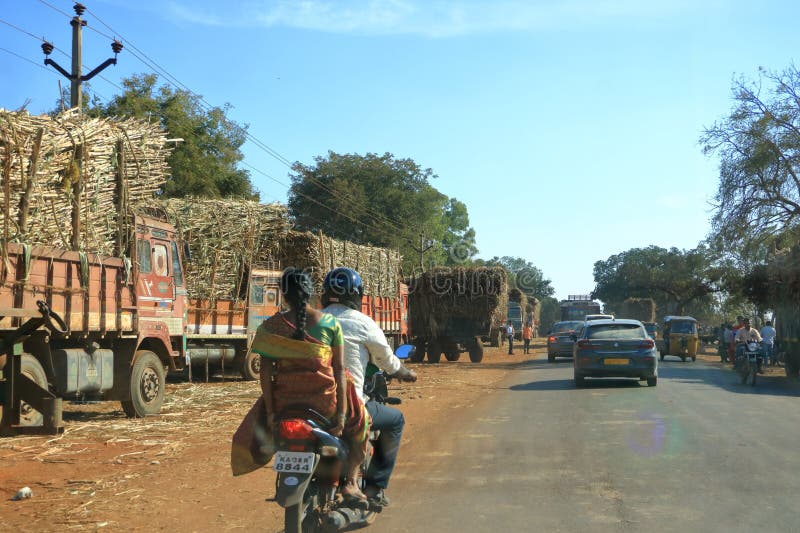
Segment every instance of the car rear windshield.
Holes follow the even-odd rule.
[[[552,332],[555,333],[562,333],[568,331],[573,331],[579,328],[582,323],[581,321],[570,321],[568,322],[562,322],[554,324]]]
[[[635,324],[604,324],[590,327],[587,334],[587,338],[599,340],[613,340],[636,339],[642,339],[646,338],[646,333],[643,327]]]

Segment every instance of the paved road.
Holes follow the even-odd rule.
[[[445,435],[427,435],[429,453],[405,459],[404,475],[398,475],[391,492],[396,503],[373,525],[372,531],[412,532],[617,531],[627,532],[650,531],[800,531],[800,388],[781,377],[763,378],[754,389],[737,383],[735,373],[701,361],[683,363],[669,358],[661,363],[659,385],[654,388],[621,380],[596,382],[581,390],[573,387],[571,361],[549,364],[540,359],[519,364],[503,387],[451,424],[448,433],[460,428],[460,438],[452,440]],[[411,462],[420,475],[410,479]]]

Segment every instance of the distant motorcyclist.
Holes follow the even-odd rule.
[[[394,408],[368,399],[363,393],[366,368],[370,361],[376,366],[391,376],[404,381],[416,381],[417,375],[413,370],[407,369],[392,351],[383,332],[373,319],[360,311],[363,294],[363,284],[360,275],[353,269],[341,267],[331,271],[326,275],[323,285],[322,301],[324,312],[335,316],[340,322],[345,342],[345,366],[351,374],[356,388],[364,402],[372,420],[372,428],[380,431],[380,437],[375,447],[373,459],[366,477],[366,494],[370,500],[384,507],[390,504],[385,492],[396,461],[404,425],[402,412]]]
[[[751,327],[750,319],[745,316],[742,320],[742,327],[737,330],[734,339],[736,346],[736,353],[737,365],[739,359],[743,354],[747,343],[754,342],[761,343],[762,338],[758,330]]]

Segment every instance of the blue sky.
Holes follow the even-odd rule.
[[[288,160],[307,163],[330,150],[350,153],[389,152],[434,169],[437,189],[467,204],[481,257],[512,255],[527,258],[551,279],[559,297],[592,290],[592,263],[630,248],[651,245],[692,248],[707,235],[718,161],[704,157],[697,142],[702,130],[730,111],[730,86],[734,76],[756,77],[758,68],[783,69],[793,62],[800,47],[800,3],[790,1],[584,0],[508,1],[338,0],[212,2],[208,0],[164,1],[86,0],[88,27],[84,34],[84,64],[91,68],[110,56],[109,40],[90,29],[121,36],[214,106],[231,103],[230,118],[250,125],[250,132]],[[28,109],[35,113],[51,109],[57,97],[59,76],[8,52],[41,64],[43,57],[35,38],[0,22],[0,107],[15,109],[29,100]],[[0,20],[47,39],[69,54],[70,30],[70,0],[0,0]],[[246,163],[288,185],[288,168],[254,144],[245,145]],[[103,76],[116,83],[131,74],[151,71],[127,47]],[[253,172],[262,200],[285,200],[287,187]],[[91,87],[108,98],[119,90],[97,77]],[[52,58],[67,67],[69,59],[56,52]]]

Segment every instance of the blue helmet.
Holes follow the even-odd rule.
[[[337,267],[326,274],[323,284],[322,302],[323,306],[327,306],[333,303],[338,303],[359,311],[361,310],[361,303],[363,295],[363,283],[360,275],[354,269],[343,267]]]

